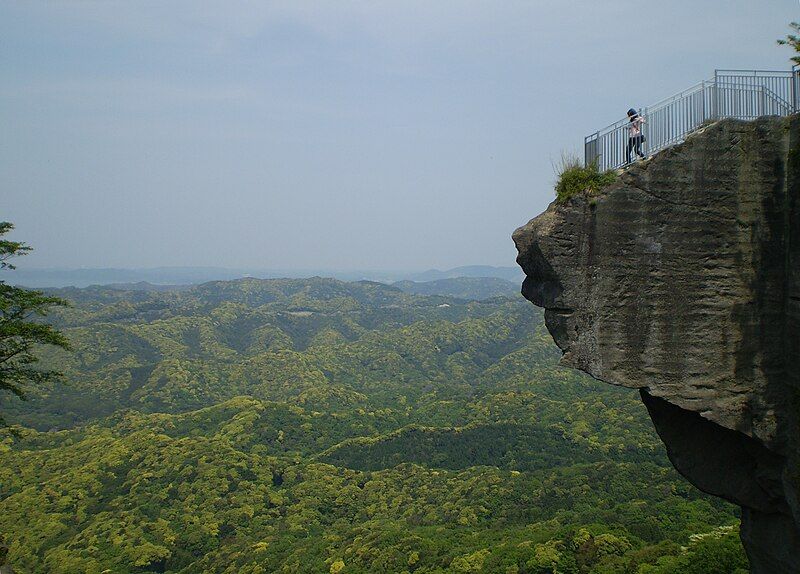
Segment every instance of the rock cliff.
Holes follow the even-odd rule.
[[[554,204],[513,234],[524,274],[523,296],[545,309],[546,326],[563,353],[562,362],[609,383],[638,389],[676,469],[699,488],[742,506],[742,539],[755,574],[800,573],[800,276],[800,117],[762,118],[749,122],[726,120],[711,125],[650,160],[626,170],[614,184],[594,194],[581,194]]]

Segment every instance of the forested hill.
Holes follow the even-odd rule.
[[[392,285],[409,293],[424,295],[446,295],[469,300],[479,300],[499,296],[511,297],[520,294],[519,284],[504,279],[493,277],[459,277],[422,282],[406,281],[398,281]]]
[[[69,384],[55,392],[35,393],[27,403],[15,403],[14,420],[42,429],[60,428],[129,406],[147,412],[178,412],[206,406],[243,394],[325,410],[358,406],[372,410],[388,408],[394,418],[403,412],[404,422],[422,415],[418,409],[396,406],[417,400],[433,401],[442,394],[471,395],[482,380],[491,381],[500,361],[523,357],[519,351],[528,344],[537,312],[520,298],[468,302],[450,297],[410,295],[395,287],[369,282],[350,283],[320,278],[305,280],[243,280],[207,283],[186,291],[162,292],[127,291],[110,288],[65,289],[52,291],[76,304],[51,318],[67,333],[75,348],[75,353],[54,352],[45,360],[65,372]],[[536,350],[553,356],[548,344]]]
[[[691,489],[672,469],[635,392],[599,384],[557,366],[558,354],[544,328],[539,311],[516,295],[471,301],[448,296],[411,294],[390,285],[317,279],[302,280],[242,280],[210,283],[179,291],[131,291],[109,288],[57,290],[75,304],[52,317],[73,342],[74,353],[48,353],[44,362],[65,372],[65,385],[38,389],[26,403],[4,403],[7,418],[20,425],[0,443],[0,524],[14,567],[21,572],[220,572],[260,574],[271,572],[365,573],[369,572],[650,573],[731,573],[746,564],[732,526],[738,522],[733,508]]]

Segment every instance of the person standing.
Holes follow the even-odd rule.
[[[647,159],[643,152],[641,147],[645,140],[642,130],[642,126],[645,122],[645,118],[639,114],[635,109],[631,108],[627,113],[629,120],[629,124],[628,129],[629,135],[626,153],[626,165],[631,163],[631,151],[634,150],[637,155],[643,159]]]

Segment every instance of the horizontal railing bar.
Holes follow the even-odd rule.
[[[757,76],[761,74],[768,75],[778,75],[782,77],[791,76],[792,72],[785,70],[751,70],[729,69],[716,69],[716,73],[720,74],[721,73],[726,75],[733,72],[738,73],[746,73],[749,75],[759,77]]]
[[[685,90],[667,98],[662,100],[651,106],[648,106],[648,109],[652,109],[660,107],[673,101],[690,94],[701,90],[705,87],[707,82],[712,83],[714,81],[703,81]]]

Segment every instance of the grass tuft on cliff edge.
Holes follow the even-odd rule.
[[[615,171],[600,172],[596,164],[591,164],[585,167],[577,157],[571,156],[563,156],[557,168],[558,179],[555,188],[558,201],[563,202],[578,193],[585,192],[592,193],[609,185],[618,179]]]

